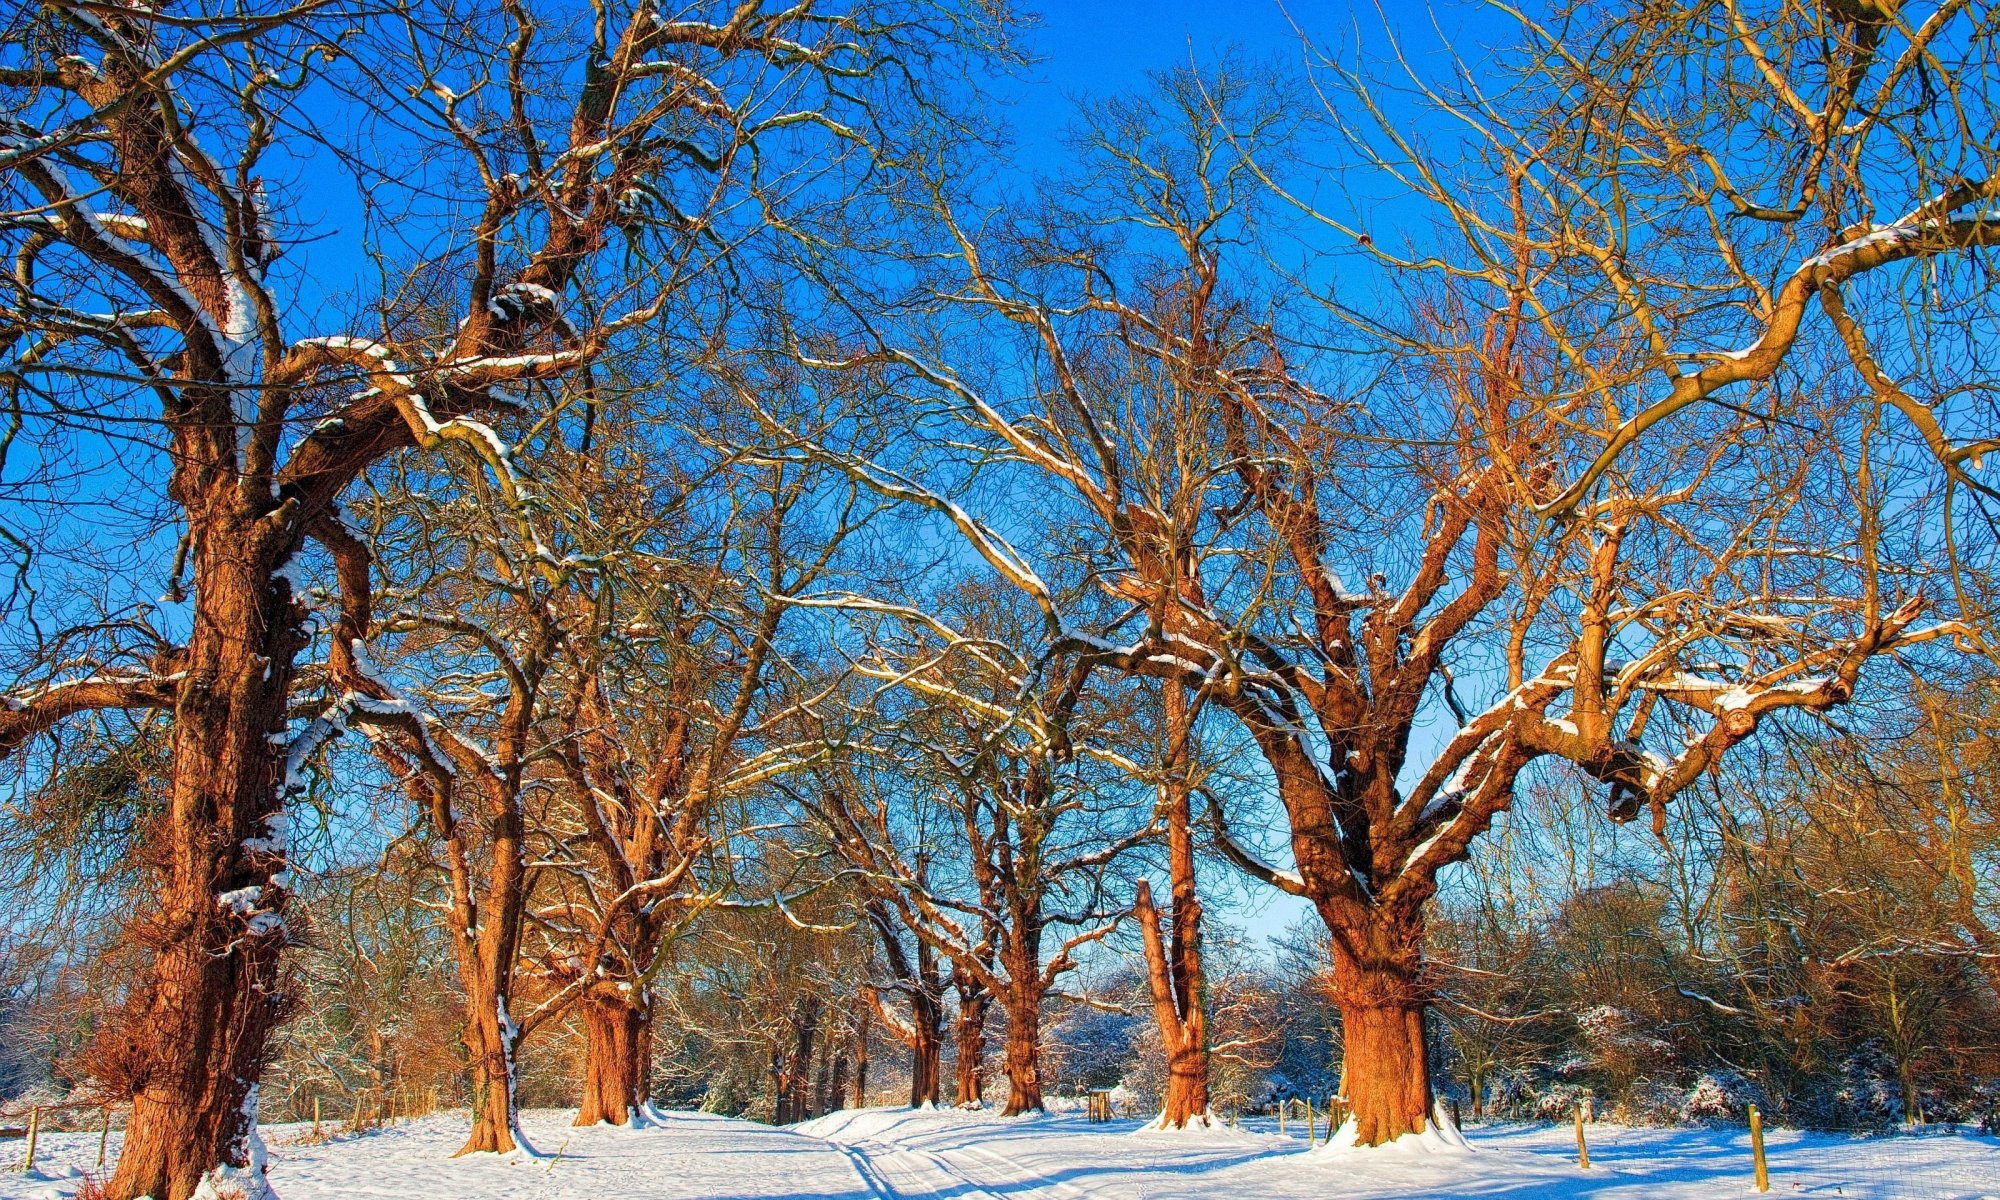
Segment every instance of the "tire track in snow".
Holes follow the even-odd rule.
[[[978,1145],[967,1144],[954,1147],[954,1152],[1002,1169],[1005,1174],[995,1183],[1007,1189],[1010,1195],[1046,1193],[1078,1200],[1088,1200],[1090,1194],[1079,1186],[1026,1171],[1013,1161],[995,1152]]]
[[[851,1145],[828,1140],[827,1144],[832,1145],[844,1156],[860,1181],[878,1200],[897,1200],[897,1194],[882,1176],[866,1153]]]
[[[911,1200],[918,1197],[931,1197],[937,1200],[1004,1200],[978,1181],[956,1169],[940,1157],[927,1151],[870,1140],[848,1143],[826,1140],[846,1157],[864,1184],[882,1200]]]

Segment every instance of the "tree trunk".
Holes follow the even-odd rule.
[[[942,1047],[942,1014],[937,1004],[917,998],[912,1006],[912,1024],[910,1106],[914,1108],[937,1105],[941,1099]]]
[[[956,1041],[955,1104],[961,1108],[982,1108],[985,1078],[985,1058],[986,1024],[992,1001],[991,993],[975,982],[969,987],[959,986],[959,1004],[955,1028]]]
[[[586,1037],[586,1054],[582,1095],[576,1125],[586,1126],[598,1124],[630,1125],[645,1097],[648,1013],[643,1003],[634,1003],[631,993],[612,983],[586,991],[581,1003]]]
[[[1005,1048],[1005,1066],[1010,1088],[1009,1098],[1002,1115],[1011,1116],[1043,1110],[1042,1080],[1039,1073],[1040,997],[1038,990],[1018,981],[1010,993],[1007,1009],[1007,1034]]]
[[[1344,1051],[1343,1078],[1357,1145],[1375,1146],[1424,1129],[1433,1101],[1423,1032],[1424,998],[1420,984],[1422,925],[1418,918],[1399,920],[1371,913],[1372,919],[1347,935],[1335,928],[1333,991],[1342,1018]]]
[[[1134,911],[1141,927],[1155,1016],[1169,1065],[1166,1092],[1157,1125],[1161,1128],[1185,1128],[1190,1121],[1208,1125],[1210,1067],[1206,1023],[1206,982],[1201,959],[1201,908],[1196,891],[1188,770],[1191,723],[1185,692],[1178,683],[1168,683],[1162,696],[1168,742],[1162,800],[1167,822],[1168,862],[1172,893],[1169,934],[1163,939],[1148,880],[1139,880]]]
[[[280,827],[286,710],[295,656],[304,641],[288,584],[271,580],[277,554],[270,536],[203,518],[191,505],[196,606],[174,716],[170,809],[160,827],[165,866],[155,909],[139,920],[138,936],[155,950],[150,979],[110,1035],[106,1049],[118,1059],[132,1090],[133,1110],[123,1150],[106,1192],[117,1199],[185,1200],[208,1180],[223,1194],[268,1195],[257,1128],[255,1087],[264,1065],[267,1040],[286,1006],[279,975],[286,893],[272,878],[286,866]],[[235,488],[226,487],[225,505],[236,505]]]
[[[516,1028],[506,1009],[506,997],[497,993],[490,982],[481,981],[481,986],[468,987],[468,1011],[462,1037],[468,1057],[468,1074],[471,1087],[472,1128],[467,1141],[454,1156],[483,1152],[508,1153],[519,1146],[515,1099],[515,1074]]]
[[[871,1033],[872,1008],[864,1001],[855,1005],[853,1094],[852,1107],[859,1109],[867,1106],[867,1090]]]
[[[811,1095],[811,1074],[822,1002],[816,996],[808,995],[797,1001],[793,1019],[793,1044],[779,1080],[779,1093],[776,1109],[776,1123],[789,1124],[808,1118]]]
[[[1148,976],[1156,1020],[1168,1062],[1167,1084],[1162,1110],[1155,1124],[1160,1128],[1185,1128],[1189,1122],[1208,1125],[1209,1091],[1208,1053],[1198,960],[1192,967],[1193,994],[1177,988],[1177,980],[1190,978],[1186,964],[1176,970],[1159,933],[1159,918],[1152,902],[1149,883],[1143,879],[1138,882],[1134,914],[1141,927],[1148,964]]]

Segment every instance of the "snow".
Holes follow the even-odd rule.
[[[264,1126],[272,1190],[286,1200],[451,1196],[455,1200],[805,1200],[897,1200],[902,1197],[950,1197],[954,1200],[1193,1200],[1201,1196],[1287,1200],[1508,1197],[1607,1200],[1695,1200],[1752,1194],[1748,1133],[1740,1126],[1671,1129],[1589,1124],[1591,1170],[1578,1169],[1570,1124],[1475,1126],[1464,1149],[1436,1128],[1385,1148],[1306,1147],[1302,1128],[1280,1137],[1270,1120],[1204,1131],[1153,1131],[1137,1118],[1093,1126],[1073,1115],[1008,1118],[958,1110],[914,1111],[899,1107],[840,1112],[785,1129],[694,1112],[656,1113],[638,1129],[572,1127],[573,1111],[526,1112],[521,1124],[550,1157],[483,1155],[452,1159],[467,1131],[465,1113],[446,1113],[312,1145],[302,1125]],[[1807,1133],[1767,1129],[1773,1195],[1839,1196],[1844,1200],[2000,1200],[2000,1140],[1961,1132],[1875,1138]],[[97,1133],[43,1133],[36,1172],[0,1171],[0,1200],[69,1200],[96,1162]],[[8,1168],[18,1162],[19,1143],[9,1143]]]

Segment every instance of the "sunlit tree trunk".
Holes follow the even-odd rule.
[[[603,1124],[630,1125],[646,1097],[649,1050],[649,1013],[643,997],[635,997],[629,985],[611,983],[589,989],[580,1001],[586,1039],[584,1074],[577,1126]]]
[[[981,1108],[984,1102],[986,1039],[986,1024],[992,1001],[992,993],[979,982],[954,972],[958,997],[958,1007],[954,1025],[956,1053],[955,1074],[955,1106],[962,1108]]]
[[[139,937],[156,950],[149,981],[114,1032],[134,1083],[132,1117],[109,1191],[114,1197],[186,1200],[211,1172],[253,1197],[264,1190],[253,1090],[285,1001],[278,971],[286,894],[271,878],[285,861],[272,822],[280,813],[286,710],[296,652],[305,644],[288,583],[271,579],[286,546],[261,530],[231,482],[217,482],[203,505],[190,505],[196,610],[174,709],[171,806],[161,824],[165,869],[155,908],[140,918]]]
[[[1162,1128],[1183,1128],[1191,1121],[1207,1125],[1210,1104],[1206,982],[1201,961],[1201,907],[1197,896],[1190,805],[1191,782],[1188,776],[1191,715],[1183,688],[1171,682],[1162,689],[1167,748],[1162,794],[1172,898],[1168,937],[1162,938],[1160,916],[1153,903],[1149,881],[1138,881],[1134,915],[1140,925],[1156,1022],[1168,1061],[1167,1088],[1158,1122]]]
[[[1379,917],[1352,926],[1344,923],[1334,931],[1333,997],[1341,1015],[1344,1052],[1343,1085],[1360,1145],[1377,1145],[1424,1129],[1431,1115],[1433,1096],[1423,1031],[1425,1004],[1421,983],[1423,926],[1420,920]]]

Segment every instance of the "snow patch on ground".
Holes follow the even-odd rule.
[[[361,1135],[338,1135],[315,1145],[300,1125],[265,1126],[272,1189],[285,1200],[608,1200],[936,1200],[1210,1200],[1387,1200],[1392,1197],[1533,1200],[1699,1200],[1753,1194],[1747,1132],[1739,1127],[1659,1129],[1590,1124],[1591,1170],[1578,1169],[1571,1125],[1485,1125],[1467,1131],[1475,1154],[1456,1150],[1441,1128],[1377,1149],[1308,1148],[1303,1135],[1279,1136],[1270,1120],[1192,1134],[1148,1132],[1138,1119],[1091,1124],[1072,1114],[1003,1118],[992,1113],[886,1108],[839,1112],[785,1129],[699,1113],[659,1112],[639,1128],[572,1127],[573,1111],[530,1111],[521,1124],[550,1158],[484,1155],[452,1159],[467,1132],[466,1114],[439,1114]],[[1773,1195],[1839,1196],[1842,1200],[2000,1200],[2000,1139],[1966,1134],[1853,1137],[1768,1130]],[[71,1200],[96,1161],[98,1134],[44,1133],[34,1174],[20,1172],[22,1142],[0,1143],[0,1200]]]

